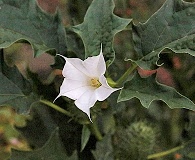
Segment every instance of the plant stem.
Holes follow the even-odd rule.
[[[153,159],[158,158],[169,155],[169,154],[173,153],[182,149],[188,145],[192,143],[194,143],[195,139],[192,139],[182,145],[171,149],[169,150],[158,153],[153,154],[149,155],[148,155],[147,159]]]
[[[99,130],[96,122],[92,122],[94,123],[87,124],[87,126],[91,132],[96,138],[98,141],[102,140],[103,138]]]
[[[137,68],[137,64],[133,62],[132,61],[132,66],[130,67],[129,68],[116,82],[116,83],[114,87],[118,87],[125,82],[131,73]]]
[[[69,117],[72,117],[72,114],[69,112],[63,109],[57,105],[47,100],[41,99],[40,102],[47,105],[48,106],[64,114]],[[96,122],[94,122],[92,123],[86,124],[89,129],[94,136],[95,136],[98,141],[102,140],[103,137],[102,136],[99,130]]]
[[[181,145],[181,146],[176,147],[166,151],[158,153],[152,154],[147,157],[147,159],[152,159],[159,158],[165,156],[166,156],[179,150],[185,147],[183,146],[185,145]]]
[[[57,105],[47,100],[45,100],[41,99],[40,102],[47,105],[48,106],[49,106],[54,109],[64,114],[69,117],[72,117],[72,114],[69,112],[63,109]]]

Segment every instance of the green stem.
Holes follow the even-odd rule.
[[[98,141],[101,141],[103,138],[99,130],[96,122],[92,122],[94,123],[87,124],[87,126],[91,132],[96,138]]]
[[[175,152],[180,150],[187,146],[188,145],[192,143],[194,143],[195,139],[192,139],[182,145],[171,149],[169,150],[158,153],[153,154],[149,155],[148,155],[147,159],[153,159],[163,157]]]
[[[179,150],[184,148],[184,145],[182,145],[177,147],[176,147],[166,151],[158,153],[152,154],[147,157],[147,159],[153,159],[163,157],[175,152]]]
[[[72,117],[72,114],[69,112],[63,109],[57,105],[47,100],[45,100],[41,99],[40,102],[48,106],[49,106],[54,109],[64,114],[69,117]],[[96,122],[91,123],[87,124],[87,126],[91,132],[96,138],[96,139],[100,141],[103,138],[99,130]]]
[[[193,139],[189,141],[180,146],[173,148],[169,150],[158,153],[152,154],[147,157],[147,159],[151,159],[163,157],[175,152],[181,150],[182,149],[194,141],[194,139]]]
[[[48,106],[49,106],[54,109],[64,114],[69,117],[72,117],[72,114],[69,112],[63,109],[57,105],[47,100],[45,100],[41,99],[40,102],[47,105]]]
[[[137,64],[132,62],[132,66],[117,80],[115,86],[113,87],[118,87],[125,82],[131,73],[137,68]]]

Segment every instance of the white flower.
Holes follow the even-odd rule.
[[[90,120],[90,108],[93,107],[97,100],[99,101],[103,101],[112,93],[118,89],[110,87],[108,84],[106,79],[104,75],[106,71],[106,66],[102,51],[102,45],[101,48],[100,53],[98,56],[88,57],[86,60],[82,61],[81,59],[77,58],[67,58],[61,55],[66,61],[65,65],[62,72],[63,76],[65,77],[63,82],[60,88],[60,92],[59,94],[54,101],[61,96],[65,96],[71,99],[75,100],[75,105],[81,110],[87,114]]]

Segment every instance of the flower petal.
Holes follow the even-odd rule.
[[[69,79],[76,80],[84,79],[88,78],[88,73],[87,69],[83,66],[83,61],[81,59],[77,58],[68,58],[58,54],[59,56],[63,57],[66,61],[65,65],[62,72],[63,76]]]
[[[97,101],[96,95],[94,89],[88,89],[90,90],[86,90],[83,94],[84,95],[82,95],[75,101],[75,105],[81,110],[88,115],[88,116],[91,121],[90,116],[90,108],[94,106],[96,101]]]
[[[65,96],[71,99],[75,100],[82,95],[83,95],[84,91],[85,93],[86,91],[91,89],[91,85],[90,87],[86,81],[82,81],[72,80],[65,78],[60,88],[60,92],[56,99],[60,97],[61,96]]]
[[[95,90],[96,96],[98,101],[102,101],[109,97],[111,93],[112,93],[122,88],[113,88],[109,86],[107,82],[105,77],[104,76],[104,75],[100,77],[99,80],[102,85],[98,88]]]
[[[97,77],[97,78],[104,74],[106,70],[106,64],[103,56],[102,49],[102,45],[101,43],[101,47],[100,54],[97,56],[89,57],[85,60],[83,62],[84,67],[86,68],[88,73],[89,73],[91,77]]]

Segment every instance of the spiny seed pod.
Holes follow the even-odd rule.
[[[136,122],[132,123],[129,127],[125,128],[122,128],[117,131],[114,140],[115,147],[116,159],[121,160],[131,159],[132,160],[145,160],[147,156],[153,152],[154,150],[156,140],[156,136],[157,132],[155,128],[147,122],[145,121],[139,121],[141,122]]]

